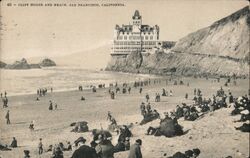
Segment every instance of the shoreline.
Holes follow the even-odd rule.
[[[171,138],[148,136],[144,134],[149,126],[156,126],[160,123],[157,120],[141,126],[135,123],[142,120],[139,107],[142,101],[145,101],[145,93],[149,94],[152,108],[157,110],[161,115],[166,111],[172,111],[176,105],[184,102],[188,104],[192,104],[193,92],[193,88],[200,88],[205,97],[210,97],[214,93],[222,86],[227,93],[229,87],[235,96],[243,95],[247,94],[248,90],[245,86],[248,81],[239,79],[236,86],[231,84],[227,87],[223,86],[224,78],[219,83],[215,82],[211,79],[200,78],[196,79],[190,78],[183,78],[184,85],[173,85],[173,81],[169,82],[168,85],[164,82],[144,86],[142,94],[139,94],[139,89],[132,87],[131,94],[124,94],[120,93],[116,95],[114,100],[111,99],[107,88],[97,88],[97,92],[93,93],[91,89],[80,91],[76,90],[72,91],[54,92],[52,93],[48,92],[46,96],[40,98],[40,101],[35,101],[37,94],[9,97],[9,107],[0,110],[1,116],[4,116],[7,109],[10,110],[10,115],[11,125],[7,126],[3,117],[0,118],[0,123],[2,124],[0,137],[1,143],[9,144],[14,135],[17,139],[19,148],[9,151],[0,153],[4,157],[19,157],[23,154],[23,150],[27,149],[31,151],[31,156],[34,157],[38,156],[37,149],[38,138],[42,138],[46,150],[50,144],[68,141],[74,142],[80,135],[87,139],[86,143],[88,146],[92,138],[90,132],[80,133],[69,132],[73,127],[68,126],[73,122],[78,121],[87,121],[90,130],[96,128],[101,128],[100,123],[105,130],[109,123],[106,121],[107,111],[111,111],[113,116],[115,117],[119,125],[133,123],[134,125],[131,130],[134,135],[131,139],[131,143],[140,137],[143,141],[142,151],[145,158],[160,157],[166,152],[168,156],[178,151],[184,151],[196,147],[200,147],[201,151],[200,158],[226,156],[224,152],[227,148],[227,153],[232,155],[236,153],[236,149],[246,155],[249,144],[245,138],[249,133],[242,133],[234,130],[234,126],[240,125],[231,121],[239,118],[229,116],[231,109],[223,109],[207,115],[202,119],[192,122],[181,120],[179,122],[186,130],[191,129],[188,133],[182,136]],[[173,97],[161,97],[161,102],[154,102],[155,93],[161,93],[163,88],[169,91],[173,89]],[[58,104],[58,110],[48,111],[49,104],[49,100]],[[128,152],[120,152],[115,154],[115,158],[122,158],[127,157]],[[31,132],[28,128],[29,124],[33,119],[35,122],[35,131]],[[221,143],[217,151],[211,146],[215,143]],[[73,152],[64,152],[64,157],[70,157]],[[41,158],[48,158],[52,153],[44,153]],[[113,145],[116,145],[116,140],[117,136],[113,132]],[[189,92],[189,99],[184,98],[185,92]],[[81,95],[85,97],[85,101],[80,100]],[[200,146],[200,141],[208,145]],[[189,82],[190,86],[185,85]],[[218,132],[213,134],[214,130]],[[228,134],[219,134],[221,133],[230,133]]]

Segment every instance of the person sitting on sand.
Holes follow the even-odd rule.
[[[114,151],[115,151],[114,147],[109,139],[104,135],[103,137],[98,137],[100,138],[96,141],[98,144],[95,148],[97,155],[101,158],[114,158]],[[98,135],[101,136],[103,135]]]
[[[147,130],[146,136],[147,135],[152,135],[157,136],[161,136],[160,129],[160,127],[159,126],[155,127],[150,126]]]
[[[15,148],[17,147],[17,141],[15,137],[13,137],[13,139],[10,145],[10,147]]]
[[[196,148],[192,150],[188,150],[184,152],[186,153],[177,152],[172,156],[166,158],[197,158],[199,156],[200,152],[201,151],[197,148]]]
[[[49,145],[48,150],[47,148],[46,152],[50,152],[53,151],[53,145]]]
[[[0,151],[10,151],[11,149],[6,146],[8,145],[5,145],[0,142]]]
[[[29,124],[29,129],[32,131],[34,131],[34,121],[31,121],[30,126]]]
[[[181,108],[178,104],[176,107],[176,114],[175,112],[177,119],[181,117],[183,117],[183,108]]]
[[[82,95],[81,97],[81,101],[85,101],[85,99]]]
[[[63,157],[63,152],[59,146],[58,145],[53,153],[51,158],[63,158],[64,156]]]
[[[117,123],[115,119],[113,117],[111,120],[111,125],[117,125]]]
[[[68,151],[72,151],[72,146],[69,141],[68,143],[67,141],[67,147],[63,150]]]
[[[29,150],[24,150],[24,158],[30,158],[30,154],[29,156],[30,152]]]
[[[173,94],[172,90],[170,90],[169,95],[169,96],[173,96]]]
[[[168,112],[164,112],[164,117],[165,118],[161,119],[161,123],[162,122],[166,120],[171,119],[171,116],[170,118]]]
[[[36,101],[39,101],[40,100],[38,96],[36,99]]]
[[[86,139],[82,137],[79,137],[75,142],[75,143],[78,148],[78,149],[75,150],[71,157],[72,158],[98,158],[97,154],[96,153],[95,149],[92,148],[86,145],[85,146]]]
[[[152,115],[153,115],[160,119],[160,115],[158,111],[155,109],[154,109],[152,113]]]

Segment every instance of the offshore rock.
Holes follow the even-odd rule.
[[[52,60],[48,58],[43,59],[39,64],[41,67],[49,67],[56,66],[56,63]]]

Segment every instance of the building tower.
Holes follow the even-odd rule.
[[[136,32],[140,32],[140,30],[142,23],[142,17],[140,15],[138,10],[136,10],[132,18],[133,27],[133,31]]]

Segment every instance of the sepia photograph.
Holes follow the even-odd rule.
[[[0,158],[250,158],[250,82],[249,77],[250,67],[250,13],[248,0],[0,0]]]

